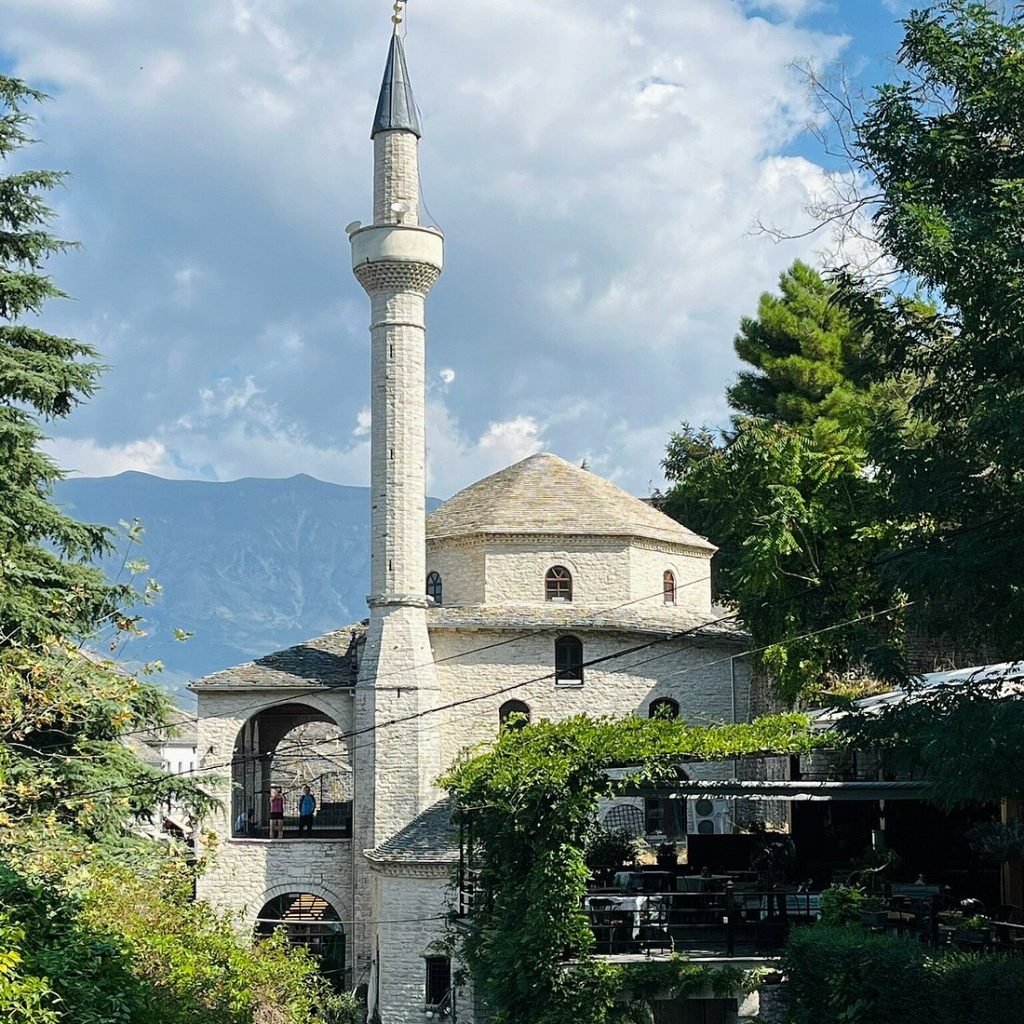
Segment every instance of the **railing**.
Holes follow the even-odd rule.
[[[270,801],[273,790],[281,788],[284,799],[284,838],[289,840],[303,838],[323,839],[336,838],[350,838],[352,833],[352,800],[345,797],[349,790],[350,777],[349,773],[329,773],[311,779],[308,784],[316,803],[309,830],[303,827],[306,823],[300,822],[299,807],[305,786],[285,785],[272,781],[267,785],[247,791],[248,787],[238,787],[232,794],[232,834],[233,838],[270,838]]]
[[[796,923],[812,923],[820,916],[819,894],[735,886],[730,884],[716,891],[690,892],[686,891],[625,893],[617,890],[590,893],[584,900],[583,908],[595,937],[595,952],[600,955],[662,951],[699,951],[728,956],[777,953],[785,943],[790,927]]]

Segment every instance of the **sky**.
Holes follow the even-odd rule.
[[[731,345],[740,320],[794,259],[831,259],[827,233],[777,243],[755,228],[760,222],[800,235],[812,224],[805,209],[842,170],[806,129],[820,117],[797,65],[808,62],[866,92],[892,74],[905,0],[409,0],[405,46],[424,131],[420,152],[424,201],[446,238],[446,270],[428,300],[428,469],[430,493],[442,498],[521,457],[553,450],[643,496],[662,484],[660,462],[669,433],[683,422],[725,424],[724,391],[739,367]],[[67,169],[67,186],[52,196],[58,234],[82,244],[47,268],[71,299],[49,304],[39,325],[93,343],[108,367],[100,393],[66,420],[50,424],[50,450],[71,473],[99,477],[132,469],[170,477],[216,480],[307,474],[336,483],[366,485],[369,477],[369,302],[351,274],[345,224],[370,220],[372,148],[369,133],[391,29],[389,0],[0,0],[0,69],[49,92],[21,165]]]

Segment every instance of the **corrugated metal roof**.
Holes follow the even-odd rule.
[[[371,134],[371,139],[381,132],[399,130],[411,132],[420,138],[422,134],[419,117],[412,91],[401,38],[394,33],[390,46]]]
[[[899,687],[890,691],[857,700],[853,705],[860,711],[870,714],[879,712],[887,707],[907,701],[912,701],[941,687],[983,684],[990,688],[989,692],[1003,696],[1021,696],[1024,685],[1024,660],[981,666],[977,666],[940,672],[926,673],[916,678],[906,687]],[[833,708],[825,708],[811,712],[816,727],[824,727],[844,717],[847,711]]]

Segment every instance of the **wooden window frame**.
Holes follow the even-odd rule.
[[[573,576],[569,569],[561,565],[556,565],[549,568],[545,575],[545,601],[570,603],[573,599]]]

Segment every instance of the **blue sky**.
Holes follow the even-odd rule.
[[[421,163],[426,203],[447,236],[447,270],[428,302],[428,433],[431,492],[441,497],[535,450],[555,450],[642,495],[661,482],[659,462],[668,432],[684,420],[717,424],[727,419],[722,393],[737,369],[731,343],[738,322],[791,261],[833,251],[826,235],[777,244],[752,229],[759,220],[799,233],[809,225],[806,205],[826,190],[835,167],[804,128],[816,115],[794,63],[808,60],[866,90],[891,75],[903,0],[647,0],[411,0],[406,45],[412,80],[425,121]],[[50,306],[43,324],[96,344],[110,368],[99,396],[53,430],[52,450],[69,470],[98,476],[129,469],[207,479],[308,474],[346,484],[368,480],[368,308],[348,268],[347,222],[369,219],[371,155],[368,133],[390,30],[387,0],[187,0],[164,4],[107,0],[0,0],[2,67],[54,94],[40,116],[32,163],[71,170],[69,187],[55,196],[59,232],[84,244],[51,268],[73,300]]]

